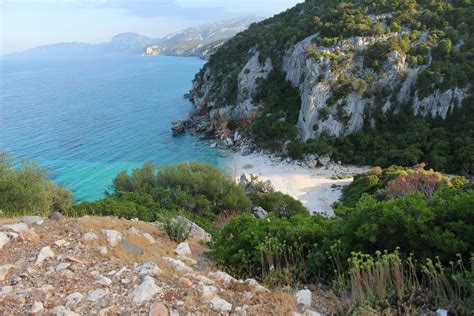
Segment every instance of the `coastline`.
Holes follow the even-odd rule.
[[[270,179],[276,190],[288,195],[302,202],[305,207],[307,207],[311,214],[321,214],[329,216],[333,216],[334,212],[331,205],[341,197],[342,193],[342,187],[350,184],[353,180],[352,176],[361,173],[368,171],[370,167],[363,167],[339,165],[331,163],[324,167],[310,168],[293,160],[289,162],[273,156],[260,153],[254,153],[245,156],[238,152],[230,154],[227,162],[228,170],[236,181],[237,181],[242,173],[251,173],[259,176],[265,181]],[[344,175],[351,176],[350,178],[334,180],[330,178],[339,175]]]

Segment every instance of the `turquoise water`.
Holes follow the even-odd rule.
[[[210,148],[208,144],[188,135],[173,138],[170,131],[170,123],[175,119],[182,118],[192,107],[191,103],[182,97],[189,89],[194,75],[204,63],[196,58],[164,57],[150,58],[135,56],[121,57],[103,57],[56,60],[0,60],[0,150],[9,150],[16,157],[29,157],[49,169],[51,178],[56,182],[72,190],[78,201],[99,199],[110,186],[112,180],[119,171],[140,167],[146,160],[164,166],[184,161],[193,160],[221,165],[222,161],[219,157],[217,150]]]

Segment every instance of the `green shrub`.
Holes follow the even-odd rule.
[[[257,195],[255,204],[263,208],[268,212],[274,213],[279,216],[283,216],[288,217],[297,214],[305,215],[309,215],[309,212],[303,205],[300,201],[296,200],[290,196],[279,192],[270,192],[268,193],[262,193]]]
[[[301,140],[297,139],[292,141],[288,144],[287,150],[288,148],[288,154],[292,159],[297,160],[302,159],[304,154],[305,145]]]
[[[30,214],[46,216],[53,211],[65,212],[71,206],[73,201],[73,197],[71,192],[54,184],[52,181],[47,178],[47,171],[35,163],[27,160],[22,160],[17,167],[13,167],[14,161],[9,154],[5,152],[0,152],[0,209],[3,214],[9,217]]]
[[[163,222],[163,227],[170,240],[177,242],[175,243],[180,243],[186,241],[190,233],[190,228],[185,220],[181,218],[165,218]]]

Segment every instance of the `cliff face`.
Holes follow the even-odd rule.
[[[389,111],[398,111],[397,106],[401,104],[410,104],[414,115],[438,117],[445,119],[448,113],[452,111],[454,107],[461,105],[463,100],[469,95],[470,87],[457,87],[444,91],[436,90],[422,98],[415,85],[419,74],[426,66],[420,66],[413,68],[408,65],[405,54],[396,50],[391,51],[383,64],[383,71],[378,73],[369,68],[364,66],[364,60],[363,53],[369,45],[385,40],[391,36],[375,37],[352,37],[334,46],[317,46],[312,42],[318,35],[316,34],[296,44],[284,59],[282,70],[286,73],[286,79],[291,82],[294,87],[299,89],[302,101],[299,115],[298,126],[299,133],[302,139],[316,138],[324,132],[337,136],[348,134],[361,129],[366,119],[370,119],[370,114],[379,109],[385,114]],[[339,95],[337,100],[329,100],[340,86],[342,81],[353,85],[356,91],[350,88],[346,95]],[[375,92],[381,88],[386,90],[386,96],[376,100]],[[366,87],[355,86],[363,83],[359,81],[370,76],[372,80]],[[333,54],[338,54],[338,58],[346,62],[338,63],[331,59]],[[309,48],[318,51],[316,56],[308,55]]]
[[[358,4],[342,7],[332,11],[322,6],[315,9],[316,4],[307,2],[275,17],[260,23],[225,44],[197,76],[190,94],[200,113],[208,113],[210,117],[220,117],[218,130],[224,128],[226,119],[234,119],[239,116],[251,119],[239,121],[249,124],[263,106],[254,100],[261,80],[266,79],[273,70],[283,73],[294,88],[300,92],[301,102],[297,125],[299,135],[302,140],[317,138],[324,132],[337,137],[355,132],[368,124],[376,128],[375,116],[396,113],[408,106],[413,115],[445,119],[454,108],[463,106],[463,101],[472,93],[472,79],[460,80],[449,78],[448,67],[443,68],[444,58],[457,67],[450,54],[470,50],[463,45],[470,40],[468,35],[461,36],[451,49],[451,39],[440,39],[439,31],[434,28],[421,31],[412,28],[412,24],[400,27],[397,23],[401,12],[368,15]],[[291,29],[292,23],[307,20],[307,24],[316,30],[297,40],[304,32]],[[323,23],[323,13],[327,11],[343,18],[345,13],[352,14],[352,20],[338,22],[330,15],[327,21],[336,21]],[[449,42],[446,57],[440,57],[439,51],[444,41]],[[342,24],[341,31],[349,34],[338,34],[333,30],[327,30],[327,23],[334,23],[334,30]],[[365,25],[354,27],[353,17],[360,19]],[[354,28],[353,34],[371,34],[366,36],[350,36],[349,27]],[[283,30],[296,32],[294,36],[287,35]],[[406,12],[418,12],[411,7]],[[424,8],[417,8],[422,16]],[[240,53],[234,53],[236,49],[245,50]],[[436,49],[436,61],[432,56]],[[409,13],[416,17],[417,13]]]

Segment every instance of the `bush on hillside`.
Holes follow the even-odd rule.
[[[275,214],[279,216],[289,217],[298,214],[305,215],[309,215],[309,211],[306,209],[300,201],[296,200],[290,196],[279,192],[271,192],[267,193],[263,193],[257,195],[255,204],[261,207],[267,211]]]
[[[52,181],[47,178],[47,171],[39,166],[34,162],[23,160],[14,168],[15,162],[11,156],[3,151],[0,155],[0,212],[7,216],[15,216],[27,214],[31,214],[45,216],[54,211],[64,212],[72,205],[73,197],[71,192],[54,184]]]

